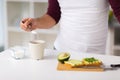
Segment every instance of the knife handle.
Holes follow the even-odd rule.
[[[120,67],[120,64],[111,64],[111,67]]]

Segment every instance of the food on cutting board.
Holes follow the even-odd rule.
[[[83,60],[82,61],[85,66],[101,66],[102,65],[102,61],[99,60],[93,57],[89,58],[83,58]]]
[[[66,66],[73,67],[80,67],[89,66],[87,67],[92,66],[101,66],[102,65],[102,61],[99,60],[93,57],[89,57],[91,58],[84,58],[81,60],[73,59],[67,60],[69,61],[64,61],[64,63]]]
[[[79,67],[84,65],[82,61],[73,59],[69,60],[64,62],[66,66],[71,67]]]
[[[58,56],[58,61],[62,63],[64,63],[64,61],[68,61],[70,57],[70,54],[67,52],[61,52]]]
[[[102,65],[102,61],[97,59],[98,58],[91,57],[83,58],[82,60],[72,59],[69,60],[70,56],[70,53],[66,52],[63,52],[59,54],[58,57],[58,61],[66,66],[71,67],[80,67],[89,66],[87,67],[92,66],[101,66]]]

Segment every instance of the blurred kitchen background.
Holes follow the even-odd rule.
[[[56,37],[57,33],[59,29],[59,24],[55,26],[51,29],[45,30],[46,29],[39,30],[37,31],[38,35],[33,34],[29,32],[24,32],[26,31],[21,30],[19,24],[22,18],[31,17],[39,17],[46,13],[48,4],[48,0],[1,0],[0,3],[0,52],[6,49],[17,45],[26,46],[27,46],[29,41],[35,38],[42,39],[46,41],[47,42],[46,47],[47,48],[53,49],[53,44]],[[110,7],[110,11],[108,15],[109,17],[109,27],[108,36],[107,45],[106,54],[111,55],[113,55],[120,56],[120,25],[116,19],[112,12],[112,10]]]

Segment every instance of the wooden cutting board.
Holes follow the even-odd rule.
[[[100,72],[101,70],[101,72],[105,70],[101,67],[89,68],[83,67],[85,68],[81,67],[83,68],[75,68],[69,67],[63,64],[59,63],[58,62],[57,69],[57,70],[62,71],[93,71]]]

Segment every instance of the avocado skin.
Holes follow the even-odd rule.
[[[63,64],[64,64],[64,61],[68,61],[70,57],[70,56],[63,59],[59,59],[58,57],[58,61]]]
[[[58,58],[57,58],[60,63],[64,64],[64,61],[68,61],[70,57],[70,53],[66,52],[61,52],[60,54],[59,52]]]

